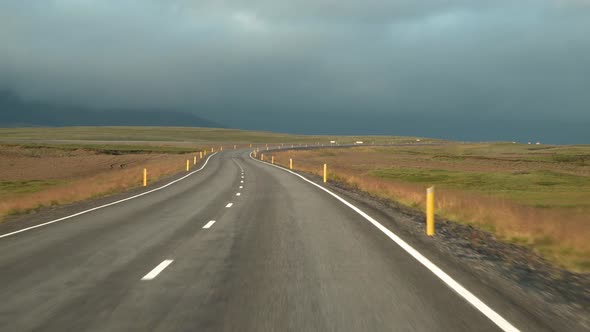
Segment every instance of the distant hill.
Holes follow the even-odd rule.
[[[24,101],[11,92],[0,91],[0,127],[24,127],[47,126],[187,126],[224,128],[219,124],[202,118],[187,112],[146,110],[97,110],[74,106],[63,106],[46,103],[28,102]]]

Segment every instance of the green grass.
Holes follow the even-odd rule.
[[[446,188],[474,191],[504,197],[522,203],[539,207],[590,207],[590,177],[580,176],[548,171],[533,171],[525,174],[519,173],[497,172],[470,172],[433,169],[403,168],[385,168],[372,171],[369,175],[387,179],[394,179],[399,181],[429,185],[434,185]]]
[[[472,159],[495,159],[507,161],[538,161],[562,163],[573,163],[578,164],[583,163],[590,164],[590,145],[569,145],[565,146],[549,145],[536,146],[536,145],[504,143],[481,143],[479,144],[451,144],[430,146],[408,147],[380,148],[379,152],[389,154],[402,153],[400,154],[431,156],[439,158],[455,159],[460,161]]]
[[[52,187],[62,184],[67,182],[63,180],[15,180],[11,181],[5,180],[0,180],[0,197],[5,197],[9,195],[14,195],[32,193],[36,192]]]

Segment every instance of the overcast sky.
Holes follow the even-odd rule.
[[[228,126],[298,132],[401,134],[469,139],[514,139],[590,143],[590,0],[289,0],[0,0],[0,89],[10,89],[27,99],[84,105],[100,108],[118,107],[182,110],[190,111]]]

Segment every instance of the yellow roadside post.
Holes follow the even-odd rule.
[[[234,145],[234,151],[236,149],[236,145]]]
[[[427,189],[427,203],[426,201],[427,209],[427,235],[432,237],[435,233],[435,227],[434,212],[435,208],[434,203],[434,186],[433,186]]]
[[[192,164],[196,165],[197,161],[197,157],[195,155],[194,158],[194,163]]]
[[[223,151],[223,146],[221,146],[220,149],[220,151]]]
[[[274,164],[274,156],[271,156],[271,164]]]
[[[203,157],[203,151],[200,151],[200,159],[204,158]]]
[[[146,187],[147,185],[147,170],[148,169],[144,168],[143,173],[143,186]]]
[[[250,148],[252,148],[252,144],[250,144]]]
[[[253,154],[254,158],[258,157],[257,156],[257,154],[255,150],[254,149]]]
[[[261,161],[264,161],[264,155],[262,152],[261,157]]]
[[[214,152],[214,148],[212,146],[211,151],[212,154]]]
[[[289,165],[289,166],[292,171],[293,167],[293,162],[292,158],[290,158]]]
[[[324,164],[323,171],[323,182],[326,183],[327,181],[327,164]]]
[[[186,171],[188,172],[190,169],[190,162],[188,159],[186,162]]]

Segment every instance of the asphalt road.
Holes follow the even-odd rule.
[[[453,289],[364,217],[319,188],[286,171],[251,159],[246,150],[224,152],[213,156],[203,170],[159,191],[53,224],[0,238],[0,331],[502,331],[501,327],[463,296]],[[523,331],[545,331],[547,327],[499,292],[456,270],[441,268],[508,323]]]

